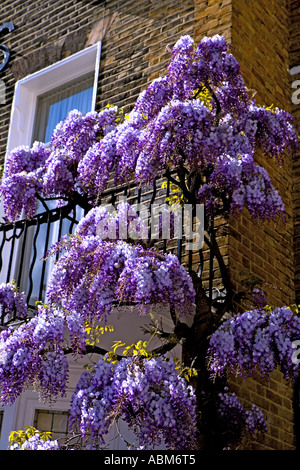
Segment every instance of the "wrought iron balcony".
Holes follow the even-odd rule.
[[[46,301],[45,296],[48,279],[55,260],[44,258],[47,252],[52,245],[60,240],[63,235],[73,233],[76,226],[86,211],[81,207],[73,203],[57,208],[51,208],[52,201],[42,201],[34,218],[29,220],[21,219],[14,223],[0,223],[0,282],[5,283],[14,280],[21,292],[26,294],[28,306],[33,308],[37,301]],[[146,206],[150,212],[153,205],[157,207],[165,203],[170,194],[170,180],[159,180],[150,188],[141,189],[134,186],[125,185],[111,188],[104,192],[99,200],[99,204],[116,205],[121,200],[125,200],[136,207]],[[196,268],[201,276],[204,260],[202,248],[196,251],[185,250],[185,240],[184,235],[173,239],[155,240],[155,245],[164,252],[172,252],[177,255],[181,263],[189,269]],[[12,317],[8,318],[2,313],[0,322],[1,326],[17,319]],[[209,279],[213,279],[212,263],[208,260],[210,267]],[[212,282],[210,282],[210,296],[212,288]],[[207,252],[205,257],[207,261]]]

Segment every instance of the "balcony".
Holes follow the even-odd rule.
[[[34,308],[37,301],[46,301],[45,295],[48,281],[55,259],[45,259],[45,255],[51,246],[60,240],[63,235],[73,233],[80,219],[86,213],[87,208],[71,202],[61,207],[53,207],[53,201],[41,200],[38,210],[34,218],[29,220],[21,219],[14,223],[0,223],[0,282],[5,283],[14,280],[21,292],[25,293],[29,308]],[[121,201],[126,201],[138,209],[142,207],[146,208],[151,217],[153,213],[153,207],[159,210],[164,207],[171,193],[171,184],[169,178],[157,179],[153,186],[141,189],[135,186],[126,185],[117,187],[112,187],[104,192],[98,202],[102,204],[115,206]],[[213,294],[213,281],[214,275],[213,260],[214,256],[208,248],[201,247],[195,250],[187,249],[187,238],[185,234],[169,239],[157,239],[151,232],[153,226],[149,223],[149,240],[162,251],[176,254],[181,263],[188,269],[192,269],[197,272],[199,276],[204,276],[210,298]],[[16,315],[8,316],[2,311],[0,322],[2,327],[16,321]],[[182,208],[182,220],[185,220],[184,208]]]

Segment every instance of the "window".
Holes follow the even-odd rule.
[[[57,124],[68,115],[71,110],[76,109],[84,113],[90,112],[92,108],[93,88],[93,74],[88,74],[87,76],[77,79],[37,97],[36,114],[33,132],[32,143],[37,140],[43,142],[48,143]]]
[[[67,436],[69,428],[68,427],[68,423],[69,413],[66,411],[54,411],[50,410],[36,409],[35,414],[33,426],[38,430],[42,432],[52,432],[52,439],[59,439],[64,438]]]
[[[31,75],[16,83],[11,115],[11,120],[7,148],[7,153],[19,145],[26,145],[31,146],[35,140],[48,143],[55,127],[74,108],[84,113],[94,110],[96,99],[101,47],[101,43],[98,43],[53,65]],[[20,229],[19,238],[13,252],[13,257],[8,260],[10,247],[3,251],[3,266],[7,266],[7,270],[1,270],[1,281],[5,282],[14,278],[21,290],[27,294],[30,305],[34,305],[37,300],[43,301],[48,278],[52,267],[51,260],[40,262],[47,250],[62,234],[70,231],[70,221],[61,221],[60,223],[44,224],[29,227],[24,234]],[[77,219],[81,217],[81,213],[73,214]],[[43,212],[44,208],[40,207],[37,212]],[[49,205],[49,209],[54,208]],[[6,234],[8,239],[10,234]]]
[[[36,409],[34,419],[33,425],[38,431],[43,432],[51,432],[51,439],[58,440],[59,445],[63,447],[63,446],[67,444],[69,448],[78,450],[85,449],[88,443],[90,442],[87,436],[83,439],[80,436],[80,431],[70,431],[69,426],[69,412],[67,411],[54,410],[40,409]]]
[[[100,63],[101,43],[99,43],[83,50],[57,63],[20,80],[16,83],[11,115],[11,120],[7,148],[7,153],[19,145],[31,145],[34,138],[34,125],[37,106],[39,98],[48,93],[52,94],[56,90],[71,83],[73,81],[82,79],[85,75],[89,74],[93,75],[93,87],[91,103],[91,110],[95,109],[98,76]]]

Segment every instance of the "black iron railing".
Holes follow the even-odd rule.
[[[23,219],[13,223],[0,223],[0,283],[7,283],[13,279],[21,291],[25,293],[29,307],[34,307],[37,301],[45,301],[45,294],[48,280],[54,260],[50,258],[44,259],[47,252],[52,245],[60,240],[63,235],[73,232],[79,221],[85,212],[80,206],[68,205],[57,208],[51,208],[51,202],[42,201],[40,211],[30,220]],[[142,206],[147,208],[150,215],[153,205],[159,206],[165,204],[170,194],[170,184],[169,179],[155,181],[154,185],[148,188],[140,188],[128,185],[112,187],[104,192],[97,203],[116,206],[120,200],[126,201],[137,208]],[[184,234],[173,239],[155,240],[155,245],[164,252],[173,252],[187,268],[197,270],[200,276],[203,271],[204,258],[202,248],[196,252],[185,249],[185,239]],[[209,285],[210,297],[212,293],[213,265],[212,258],[206,256],[208,265],[210,281]],[[1,324],[9,322],[2,316]],[[15,320],[10,316],[9,321]]]

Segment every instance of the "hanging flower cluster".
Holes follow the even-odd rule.
[[[298,374],[299,366],[293,359],[293,342],[300,338],[300,319],[298,313],[287,307],[277,307],[270,311],[266,309],[258,309],[240,314],[224,322],[211,336],[208,354],[208,365],[212,375],[224,375],[229,370],[241,376],[252,375],[255,370],[268,380],[271,372],[279,366],[285,378],[294,380]]]
[[[87,151],[107,134],[116,126],[118,111],[116,107],[108,107],[100,112],[90,112],[85,115],[76,110],[71,111],[66,119],[59,123],[55,129],[49,147],[42,143],[35,142],[31,148],[23,146],[16,148],[8,155],[6,164],[5,173],[0,189],[3,196],[5,215],[9,220],[15,221],[24,210],[26,218],[31,219],[35,213],[37,205],[36,193],[45,198],[50,197],[68,196],[72,191],[77,190],[78,165]]]
[[[99,197],[107,186],[113,174],[115,184],[135,179],[138,184],[148,184],[169,169],[184,168],[187,173],[194,172],[205,175],[209,188],[205,187],[201,193],[201,197],[211,209],[221,200],[215,192],[226,191],[231,198],[233,208],[245,206],[258,217],[272,217],[282,210],[282,202],[260,167],[255,167],[254,159],[238,188],[236,183],[240,170],[245,171],[239,161],[253,159],[255,149],[260,146],[267,156],[274,157],[280,162],[284,151],[292,152],[298,146],[292,118],[289,114],[275,107],[268,108],[260,107],[249,97],[241,75],[239,63],[231,53],[224,37],[217,35],[211,38],[203,38],[197,46],[190,36],[184,36],[178,40],[173,49],[170,63],[166,75],[153,81],[146,90],[141,93],[132,111],[124,117],[117,107],[108,107],[100,112],[91,112],[84,115],[74,109],[55,129],[49,149],[40,143],[35,143],[31,149],[22,147],[13,150],[8,157],[4,178],[0,188],[3,196],[6,217],[14,221],[24,208],[27,217],[32,217],[35,212],[37,191],[42,197],[68,197],[72,191],[78,191],[96,205]],[[218,185],[221,171],[234,173],[235,184],[224,187]]]
[[[71,402],[70,415],[70,421],[75,430],[79,421],[82,436],[89,434],[100,443],[105,445],[105,437],[114,421],[122,418],[134,432],[137,439],[137,448],[150,449],[163,443],[168,449],[184,450],[196,448],[196,402],[193,389],[178,374],[174,362],[163,357],[149,359],[133,357],[127,357],[121,359],[116,365],[100,359],[94,369],[84,372],[79,381]]]
[[[80,429],[83,437],[90,433],[95,440],[102,443],[111,425],[115,420],[124,419],[137,437],[138,445],[144,448],[151,448],[164,443],[170,449],[196,449],[196,402],[193,390],[179,374],[174,361],[164,357],[151,357],[133,356],[122,358],[117,364],[101,358],[94,368],[83,372],[71,401],[70,422],[75,428],[80,422]],[[74,316],[47,306],[39,305],[37,314],[17,329],[10,328],[0,332],[0,389],[2,406],[10,404],[30,385],[34,386],[44,401],[52,401],[65,394],[68,376],[68,364],[64,352],[65,334],[68,330],[71,337],[78,337],[78,329],[74,322]],[[60,449],[55,441],[43,442],[37,435],[29,439],[21,446],[13,446],[13,450],[49,450]]]
[[[91,209],[80,221],[75,230],[75,234],[81,236],[97,236],[103,240],[128,240],[132,241],[137,240],[140,242],[144,241],[148,239],[148,217],[148,213],[144,218],[137,213],[134,207],[127,203],[121,202],[117,205],[117,209],[107,206],[101,206]]]
[[[148,311],[152,304],[165,304],[174,306],[180,315],[192,313],[195,295],[191,280],[186,270],[179,262],[177,257],[172,254],[162,254],[154,249],[145,249],[140,245],[130,245],[123,241],[103,241],[98,237],[88,236],[86,237],[74,237],[68,243],[68,249],[61,257],[54,267],[49,283],[48,294],[49,301],[58,305],[71,312],[80,312],[83,320],[88,321],[95,319],[106,319],[114,305],[123,304],[136,304],[141,313]]]
[[[0,336],[0,381],[1,405],[11,404],[21,394],[25,387],[31,384],[35,384],[39,391],[42,398],[46,400],[55,399],[59,394],[64,395],[68,376],[68,364],[62,348],[64,343],[64,327],[65,323],[63,315],[59,312],[43,306],[39,306],[37,315],[16,329],[12,327],[1,331]]]
[[[266,433],[267,429],[267,424],[262,410],[254,404],[252,404],[251,409],[245,409],[238,398],[235,393],[226,393],[219,393],[219,406],[218,411],[220,419],[220,423],[228,433],[234,434],[236,437],[240,438],[242,434],[248,433],[253,437],[257,432]]]
[[[191,278],[176,256],[170,253],[165,255],[155,248],[146,248],[141,244],[148,235],[147,224],[128,203],[120,203],[116,210],[112,212],[104,206],[94,208],[80,221],[73,236],[67,236],[53,246],[48,255],[60,254],[51,274],[47,290],[47,299],[49,303],[65,313],[73,350],[84,351],[86,338],[85,324],[96,320],[106,321],[113,308],[122,305],[135,305],[140,314],[144,314],[158,305],[172,306],[178,315],[189,315],[194,311],[195,292]]]
[[[209,212],[212,213],[216,212],[220,206],[220,200],[223,204],[223,211],[228,206],[232,215],[238,213],[246,206],[252,217],[261,220],[270,220],[280,214],[284,217],[285,209],[281,198],[278,192],[273,186],[266,170],[262,167],[255,164],[252,156],[246,154],[240,155],[236,158],[228,156],[219,158],[212,173],[209,178],[207,183],[201,187],[198,194],[199,202],[204,202]]]
[[[3,323],[11,317],[15,317],[19,319],[26,318],[28,314],[27,304],[25,294],[19,291],[14,281],[8,283],[4,283],[0,284],[0,318],[2,319]]]

